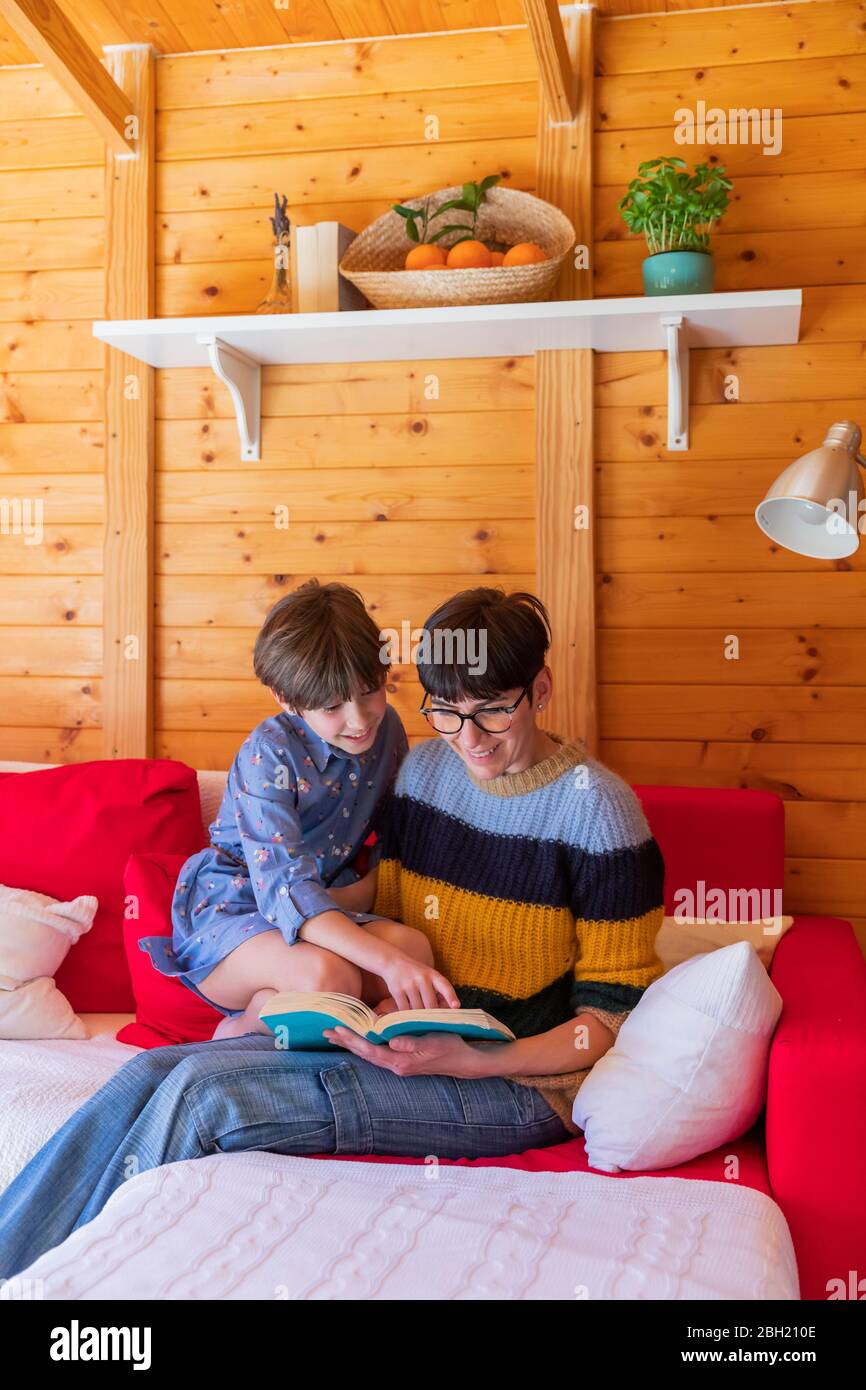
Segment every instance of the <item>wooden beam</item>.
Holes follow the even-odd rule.
[[[555,679],[553,702],[542,723],[565,736],[582,739],[591,753],[597,744],[596,662],[593,479],[593,356],[592,350],[561,350],[536,353],[537,498],[536,503],[538,593],[550,613],[553,637],[549,659]]]
[[[578,104],[577,75],[572,62],[557,0],[523,0],[527,24],[536,54],[542,91],[552,120],[558,122],[571,122],[577,114]]]
[[[105,348],[106,513],[104,547],[103,668],[103,756],[110,758],[151,756],[153,739],[154,411],[154,370],[114,348]],[[154,234],[155,170],[153,50],[147,45],[133,45],[107,50],[109,71],[122,87],[137,122],[136,158],[106,157],[105,236],[106,258],[106,318],[151,318],[155,311]]]
[[[562,125],[542,91],[540,95],[537,130],[536,189],[538,195],[561,209],[575,226],[577,246],[586,248],[585,268],[579,269],[573,260],[565,262],[558,282],[557,297],[563,299],[593,298],[593,271],[589,260],[593,245],[593,89],[595,9],[589,7],[566,14],[565,35],[577,80],[578,102],[574,120]]]
[[[130,112],[128,100],[70,21],[53,0],[0,0],[0,15],[23,41],[36,59],[46,67],[89,119],[106,142],[107,148],[117,154],[134,153],[135,143],[128,138],[126,125]]]
[[[594,507],[593,354],[591,350],[542,351],[536,355],[537,587],[551,615],[553,638],[550,658],[556,683],[552,708],[545,718],[545,726],[583,741],[592,753],[598,740],[594,549]],[[571,219],[576,229],[576,258],[565,263],[556,292],[561,299],[592,298],[592,194],[593,112],[592,101],[594,10],[589,8],[567,14],[564,32],[579,97],[574,121],[567,124],[557,122],[557,113],[542,90],[539,111],[536,188],[539,196],[562,209]]]

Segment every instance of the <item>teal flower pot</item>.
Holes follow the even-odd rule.
[[[714,261],[711,252],[685,251],[669,251],[655,254],[646,258],[642,264],[644,291],[647,296],[656,296],[682,294],[713,293],[714,284]]]

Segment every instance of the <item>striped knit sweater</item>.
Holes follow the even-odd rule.
[[[615,1034],[646,988],[663,972],[653,944],[663,916],[663,860],[634,792],[621,778],[585,753],[583,746],[551,734],[558,751],[526,771],[485,780],[476,778],[445,740],[433,739],[416,746],[404,760],[383,811],[381,853],[375,911],[423,930],[433,946],[435,964],[453,984],[463,1007],[484,1008],[521,1038],[543,1033],[579,1014],[595,1014]],[[573,1134],[581,1133],[570,1117],[574,1098],[589,1069],[558,1075],[508,1077],[540,1091]]]

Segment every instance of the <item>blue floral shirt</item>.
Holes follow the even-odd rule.
[[[383,798],[409,748],[397,711],[388,706],[372,747],[356,756],[324,741],[300,717],[283,712],[262,722],[245,741],[232,763],[219,813],[209,828],[211,845],[190,858],[181,870],[172,903],[173,937],[145,937],[138,943],[161,973],[185,977],[190,985],[205,977],[219,961],[252,933],[276,927],[291,945],[305,921],[321,912],[338,909],[356,921],[372,921],[377,914],[356,914],[338,906],[327,890],[356,882],[358,874],[349,866],[376,823]],[[370,854],[370,867],[378,861],[378,841]]]

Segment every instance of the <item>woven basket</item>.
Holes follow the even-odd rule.
[[[570,221],[559,209],[527,193],[507,188],[496,187],[489,189],[479,211],[475,236],[483,242],[498,241],[508,246],[527,241],[538,243],[547,254],[548,261],[527,266],[426,270],[406,270],[402,268],[412,244],[407,236],[405,219],[391,209],[377,219],[353,240],[338,267],[375,308],[433,307],[537,301],[549,298],[555,286],[563,261],[575,244],[575,231]],[[428,196],[432,207],[462,194],[462,186],[454,186],[404,201],[404,206],[421,208]],[[469,221],[471,215],[454,208],[443,217]],[[437,243],[448,249],[459,237],[455,232]]]

